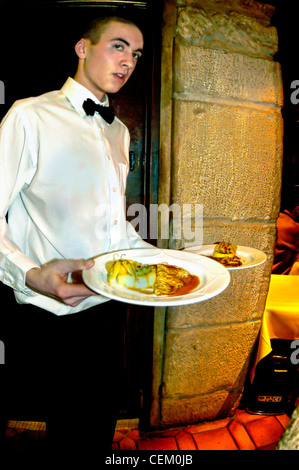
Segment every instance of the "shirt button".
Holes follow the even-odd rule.
[[[117,225],[118,223],[118,221],[116,220],[114,220],[114,225]]]
[[[110,156],[108,154],[107,159],[110,160]]]
[[[117,190],[117,188],[115,186],[113,189],[113,192],[116,192]]]

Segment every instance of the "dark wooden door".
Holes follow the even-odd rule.
[[[153,14],[153,8],[148,1],[125,2],[102,2],[20,1],[0,2],[1,12],[0,18],[1,26],[0,34],[2,41],[6,40],[9,45],[2,56],[0,78],[5,87],[5,103],[0,105],[0,120],[16,99],[39,95],[53,89],[60,89],[67,77],[75,73],[77,61],[73,48],[80,36],[81,27],[93,18],[102,14],[124,15],[135,21],[144,32],[146,46],[144,55],[129,81],[117,95],[109,97],[118,115],[128,127],[131,135],[131,167],[127,187],[127,207],[137,203],[147,205],[156,201],[157,171],[153,177],[151,168],[157,168],[157,157],[158,141],[151,138],[151,122],[157,130],[158,122],[158,106],[152,106],[153,98],[153,69],[155,33],[156,29],[150,19]],[[150,394],[153,327],[153,309],[119,303],[119,308],[116,332],[120,337],[119,372],[121,377],[120,398],[120,416],[141,416],[148,407]],[[156,10],[155,12],[155,26],[159,24]]]

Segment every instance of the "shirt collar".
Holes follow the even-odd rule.
[[[100,102],[92,92],[91,92],[85,87],[75,80],[69,77],[63,86],[61,90],[63,94],[64,94],[81,117],[85,116],[85,112],[82,106],[84,101],[88,98],[90,98],[98,104],[105,106],[109,106],[109,100],[106,94],[104,100]]]

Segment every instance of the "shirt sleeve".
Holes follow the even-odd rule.
[[[30,269],[38,266],[26,256],[14,242],[11,235],[7,221],[7,215],[10,206],[19,195],[20,192],[32,174],[33,170],[33,165],[30,155],[30,146],[28,139],[26,128],[22,114],[16,107],[12,107],[1,123],[0,128],[0,280],[5,284],[17,290],[30,295],[35,295],[34,292],[25,285],[25,280],[26,272]]]

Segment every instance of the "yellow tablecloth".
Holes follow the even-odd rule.
[[[295,275],[271,275],[269,290],[268,294],[260,332],[258,349],[254,365],[250,374],[251,381],[253,381],[256,366],[260,360],[272,351],[271,344],[271,339],[275,338],[280,339],[299,339],[299,276]]]

